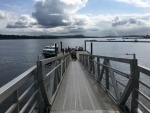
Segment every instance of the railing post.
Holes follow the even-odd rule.
[[[86,60],[85,58],[86,62],[86,69],[88,65],[88,56],[86,54]]]
[[[58,78],[57,75],[57,71],[58,67],[54,72],[54,83],[53,94],[57,88],[58,81],[57,78]],[[54,63],[54,67],[58,66],[57,65],[57,59]]]
[[[62,41],[60,42],[61,50],[62,52]]]
[[[86,68],[86,55],[84,55],[84,65]]]
[[[84,64],[84,55],[82,55],[82,64]]]
[[[93,59],[92,64],[92,70],[94,76],[95,74],[95,69],[94,60],[95,58],[93,56],[92,61]]]
[[[100,59],[101,58],[97,57],[97,80],[98,80],[100,73],[100,63],[99,65],[100,61]]]
[[[65,71],[67,67],[67,56],[65,56]]]
[[[87,69],[87,57],[89,56],[85,55],[85,66]]]
[[[79,59],[81,63],[81,58],[82,56],[83,55],[79,54]]]
[[[41,109],[40,102],[41,104],[40,100],[41,102],[40,95],[40,90],[37,83],[35,84],[34,85],[34,93],[37,89],[38,90],[38,94],[36,95],[35,100],[37,100],[37,104],[35,108],[37,111],[38,109],[38,113],[42,112],[41,111]],[[38,82],[37,74],[37,68],[34,72],[34,82],[36,82],[37,81]]]
[[[15,108],[15,113],[19,113],[20,110],[19,105],[19,99],[18,101],[19,96],[18,89],[14,92],[14,101],[17,105],[16,110]]]
[[[85,52],[86,50],[86,39],[84,42]]]
[[[108,91],[109,89],[109,70],[107,66],[105,70],[106,72],[106,77],[105,75],[106,79],[106,87]],[[109,62],[108,60],[107,62]]]
[[[61,60],[61,67],[60,65],[61,69],[60,67],[61,78],[62,80],[63,72],[63,57]]]
[[[90,62],[89,65],[90,63],[89,67],[90,65],[90,72],[92,72],[92,56],[89,57]]]
[[[91,41],[91,55],[93,55],[93,43]]]
[[[63,74],[65,71],[65,60],[64,62],[65,58],[64,56],[63,59]]]
[[[38,80],[38,84],[40,88],[41,94],[44,100],[45,105],[46,109],[46,111],[50,111],[51,107],[49,100],[49,99],[46,88],[45,87],[43,77],[43,72],[42,65],[42,61],[37,61],[37,74]]]
[[[138,102],[135,100],[138,100],[139,95],[138,94],[135,90],[135,89],[139,89],[139,84],[138,79],[139,81],[139,75],[138,66],[137,59],[133,59],[133,60],[130,67],[131,69],[131,73],[132,77],[134,84],[133,82],[133,87],[134,87],[132,91],[131,107],[131,112],[133,112],[134,113],[136,108],[138,108]]]
[[[85,62],[84,59],[85,61],[85,56],[83,54],[83,61],[82,61],[84,66],[85,66]]]
[[[59,83],[61,80],[61,66],[59,66],[57,70],[58,77],[59,79]],[[58,64],[62,63],[61,62],[60,58],[58,61]]]
[[[89,73],[91,68],[90,69],[91,65],[90,67],[91,64],[91,60],[90,62],[91,58],[92,57],[88,56],[88,69]]]
[[[81,63],[81,54],[79,54],[79,60]]]

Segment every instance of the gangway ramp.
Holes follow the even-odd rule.
[[[102,88],[94,78],[89,74],[87,70],[85,70],[83,66],[78,62],[80,61],[71,61],[69,65],[64,78],[61,85],[54,102],[50,113],[120,113],[120,111],[118,107],[117,106],[108,95]]]

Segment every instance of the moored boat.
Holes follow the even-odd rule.
[[[43,48],[43,53],[42,53],[45,58],[53,57],[57,56],[58,50],[58,45],[57,44],[53,44],[55,45],[45,46],[44,50]]]

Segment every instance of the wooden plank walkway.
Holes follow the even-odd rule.
[[[119,109],[107,94],[95,80],[92,76],[89,75],[89,74],[79,62],[80,61],[71,61],[69,65],[64,78],[57,95],[52,107],[51,112],[52,113],[121,113]]]

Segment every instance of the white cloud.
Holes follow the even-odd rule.
[[[9,17],[9,14],[7,12],[3,11],[0,10],[0,19],[5,19]]]
[[[127,3],[132,4],[138,7],[142,7],[147,8],[145,7],[150,7],[150,0],[115,0],[115,1]]]

